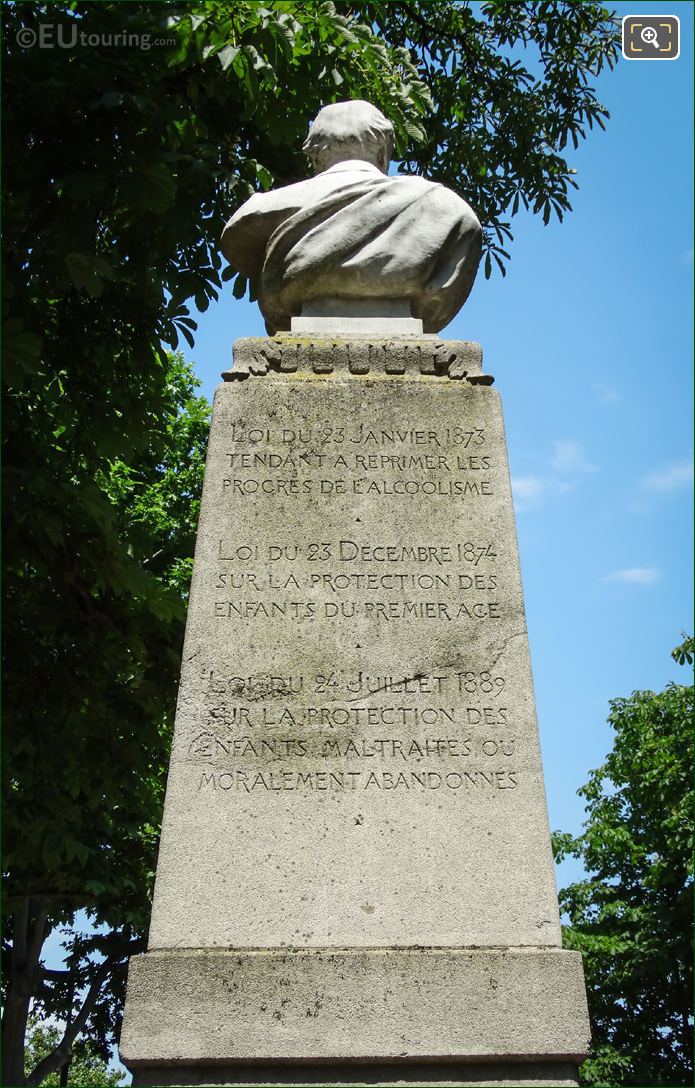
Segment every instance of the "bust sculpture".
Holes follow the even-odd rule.
[[[394,143],[394,127],[374,105],[355,100],[328,105],[319,111],[303,148],[316,171],[316,177],[253,196],[229,219],[222,236],[221,249],[233,268],[251,279],[269,334],[291,329],[291,319],[302,314],[302,306],[314,300],[371,300],[372,305],[394,300],[409,303],[411,316],[422,320],[424,332],[437,332],[455,316],[470,294],[480,260],[482,234],[480,224],[468,204],[448,188],[416,176],[387,176]]]

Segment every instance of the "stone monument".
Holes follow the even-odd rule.
[[[231,264],[253,280],[270,337],[236,340],[233,367],[216,391],[148,949],[131,960],[121,1051],[137,1085],[324,1084],[573,1085],[590,1042],[580,955],[562,950],[501,407],[478,344],[436,337],[470,293],[480,257],[481,228],[469,205],[444,187],[415,177],[387,177],[393,129],[367,102],[328,105],[315,120],[305,147],[318,172],[315,178],[250,198],[225,228],[222,245]]]

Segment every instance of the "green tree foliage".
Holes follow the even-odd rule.
[[[510,221],[521,208],[541,214],[546,225],[554,214],[560,221],[571,208],[570,190],[576,188],[575,171],[565,157],[568,143],[574,150],[595,124],[603,129],[608,113],[596,96],[591,80],[606,66],[614,67],[618,49],[618,32],[609,10],[598,3],[516,2],[501,0],[481,4],[477,14],[471,4],[437,0],[421,3],[411,0],[386,3],[343,3],[337,7],[367,15],[389,42],[409,48],[424,76],[434,104],[427,118],[425,139],[410,139],[403,155],[402,171],[422,174],[459,191],[474,207],[485,231],[485,275],[489,277],[494,259],[503,275],[512,237]]]
[[[124,1075],[116,1070],[109,1069],[107,1064],[87,1042],[79,1041],[75,1045],[70,1064],[67,1078],[61,1082],[61,1076],[58,1070],[48,1075],[41,1083],[47,1088],[60,1088],[61,1083],[70,1088],[118,1088],[125,1083]],[[42,1061],[52,1054],[60,1042],[62,1033],[58,1027],[49,1022],[43,1022],[32,1016],[29,1021],[25,1059],[26,1076]]]
[[[63,489],[64,519],[59,527],[59,546],[30,551],[32,527],[11,523],[10,552],[16,575],[8,584],[8,609],[13,635],[8,647],[8,678],[14,703],[6,724],[3,770],[6,803],[3,858],[7,884],[6,907],[14,924],[5,932],[5,1057],[8,1061],[26,1022],[29,996],[36,995],[45,1010],[63,1019],[82,991],[94,1042],[105,1056],[123,996],[123,967],[146,931],[191,561],[194,547],[210,407],[196,392],[197,382],[179,356],[167,359],[166,382],[157,417],[152,414],[147,442],[127,459],[105,460],[89,483],[76,472],[61,478],[55,452],[65,452],[54,432],[34,433],[30,462],[24,486],[33,488],[32,467],[42,489],[53,470],[53,490]],[[67,941],[68,956],[65,971],[43,971],[39,958],[42,941],[52,925],[72,923],[76,910],[86,908],[100,930],[86,937],[77,928]],[[73,1017],[71,1036],[85,1029],[86,1019]],[[20,1084],[16,1071],[2,1083]]]
[[[579,857],[589,875],[560,892],[561,907],[570,922],[564,933],[566,946],[583,952],[593,1036],[593,1055],[582,1067],[582,1082],[587,1085],[684,1086],[693,1082],[693,976],[692,972],[693,854],[693,687],[670,682],[663,692],[636,691],[628,698],[612,700],[609,721],[615,732],[614,748],[579,793],[587,801],[587,819],[581,836],[555,835],[556,858]],[[672,655],[682,664],[693,662],[693,641],[690,637]]]
[[[122,997],[123,962],[144,933],[194,534],[206,416],[183,366],[166,353],[194,340],[190,303],[204,311],[226,280],[217,246],[224,220],[255,190],[297,179],[309,169],[299,150],[308,120],[328,101],[354,96],[373,100],[394,122],[401,168],[441,179],[472,201],[485,224],[491,254],[503,260],[509,217],[522,205],[543,213],[564,212],[571,171],[562,148],[606,116],[591,87],[592,78],[615,57],[616,28],[607,10],[597,3],[482,4],[479,15],[453,0],[338,4],[295,0],[158,2],[17,2],[4,5],[3,70],[5,93],[4,278],[5,475],[8,609],[5,630],[9,700],[4,749],[6,930],[4,1083],[19,1084],[23,1076],[23,1042],[31,995],[63,1020],[72,994],[83,994],[87,1013],[71,1019],[104,1049]],[[67,976],[41,970],[41,947],[51,927],[68,923],[84,909],[100,927],[88,938],[75,929],[69,941]],[[47,35],[49,48],[27,47],[27,34]]]

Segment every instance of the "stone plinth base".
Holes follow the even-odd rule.
[[[437,1086],[441,1088],[473,1088],[484,1085],[500,1088],[572,1088],[578,1084],[576,1065],[571,1063],[543,1062],[466,1063],[458,1062],[393,1062],[389,1063],[323,1063],[312,1065],[287,1063],[222,1066],[189,1066],[145,1067],[137,1069],[133,1081],[134,1088],[149,1086],[225,1086],[242,1085],[275,1088],[282,1086],[329,1086],[333,1088],[385,1088],[389,1086]]]
[[[569,1085],[588,1051],[589,1031],[580,955],[562,949],[500,397],[483,371],[480,345],[426,336],[290,335],[237,341],[233,364],[215,398],[147,954],[132,960],[120,1053],[140,1085]]]
[[[588,1051],[589,1033],[580,954],[563,950],[369,949],[152,952],[131,959],[127,1008],[121,1040],[121,1056],[136,1075],[135,1084],[321,1083],[331,1068],[331,1083],[426,1083],[573,1084],[576,1067]],[[501,1080],[500,1056],[513,1062]]]
[[[412,317],[409,300],[385,299],[317,298],[303,304],[301,316],[291,318],[291,331],[295,333],[323,336],[342,335],[373,336],[413,335],[423,338],[423,321]]]

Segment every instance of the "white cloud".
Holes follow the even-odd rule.
[[[684,252],[683,257],[683,263],[689,266],[693,264],[695,254],[695,250],[691,247]]]
[[[549,464],[552,471],[543,475],[512,476],[512,488],[515,507],[518,513],[538,509],[549,496],[557,496],[568,492],[576,486],[576,478],[583,474],[597,472],[597,467],[589,462],[585,455],[582,444],[574,440],[554,441]]]
[[[652,584],[658,581],[662,576],[662,572],[658,568],[636,567],[616,571],[604,577],[605,581],[623,582],[644,585]]]
[[[541,504],[547,484],[542,478],[530,475],[521,477],[512,477],[512,488],[515,506],[518,513],[538,508]]]
[[[570,474],[596,471],[596,466],[590,463],[586,458],[581,443],[570,440],[554,442],[554,452],[551,458],[551,465],[556,472],[564,474]]]
[[[619,393],[611,386],[600,383],[596,383],[595,387],[600,402],[606,404],[619,402],[622,399]]]
[[[693,481],[693,465],[691,461],[681,461],[650,472],[641,482],[642,486],[649,491],[663,493],[671,492],[690,485]]]

